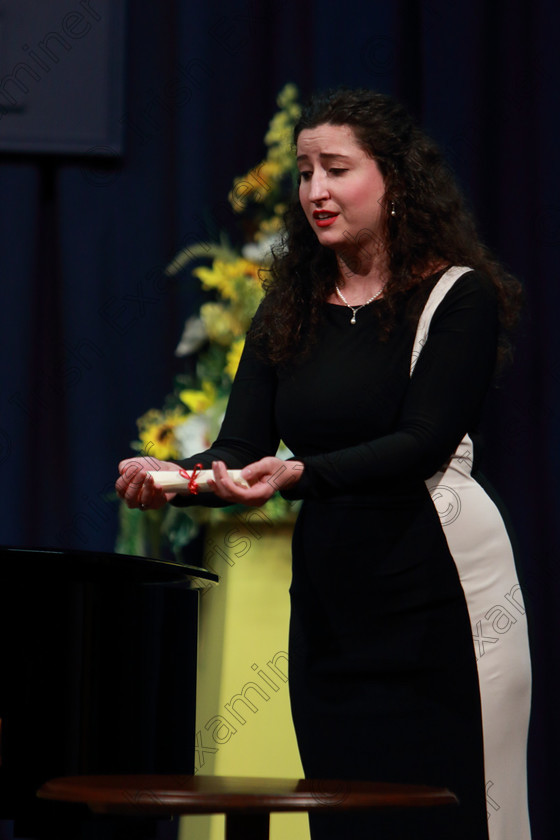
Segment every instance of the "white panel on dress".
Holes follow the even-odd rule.
[[[451,555],[457,567],[469,611],[478,670],[482,711],[489,840],[530,840],[527,795],[526,755],[531,696],[531,673],[526,616],[511,545],[503,520],[495,504],[472,476],[473,444],[467,433],[447,464],[425,482],[441,522]],[[444,273],[432,291],[419,320],[411,358],[411,376],[421,351],[428,339],[431,320],[437,307],[454,284],[470,268],[458,265]]]

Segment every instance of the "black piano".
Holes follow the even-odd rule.
[[[49,805],[36,799],[35,790],[49,778],[78,774],[119,773],[194,773],[195,713],[198,603],[200,590],[217,583],[217,576],[208,570],[172,562],[105,553],[0,547],[0,819],[15,820],[15,836],[35,837],[48,836]]]

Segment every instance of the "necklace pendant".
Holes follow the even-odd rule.
[[[352,317],[350,322],[352,326],[356,324],[356,313],[360,310],[368,305],[378,298],[379,298],[382,293],[384,289],[384,285],[379,289],[377,293],[370,298],[364,303],[355,307],[349,304],[337,285],[335,285],[335,289],[337,294],[340,299],[346,306],[352,310]]]

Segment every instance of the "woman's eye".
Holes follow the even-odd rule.
[[[308,171],[300,171],[299,176],[302,181],[306,181],[310,180],[312,172]]]
[[[336,176],[339,176],[349,170],[342,168],[332,168],[328,171]]]

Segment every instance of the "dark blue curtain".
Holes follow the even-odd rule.
[[[526,312],[513,365],[490,399],[487,424],[487,472],[507,504],[519,539],[521,570],[531,617],[535,684],[531,788],[535,838],[554,837],[560,690],[558,667],[560,573],[558,561],[559,453],[555,431],[560,418],[559,287],[555,275],[560,243],[558,107],[560,7],[555,1],[407,0],[333,3],[329,0],[279,0],[246,2],[169,0],[161,3],[130,1],[127,22],[124,159],[101,163],[57,156],[4,155],[0,159],[0,215],[2,380],[0,430],[2,544],[112,550],[116,529],[116,505],[109,499],[118,460],[131,454],[128,443],[136,437],[135,419],[149,407],[161,405],[180,366],[173,354],[185,318],[199,305],[196,283],[167,280],[162,271],[180,246],[207,237],[211,227],[235,229],[225,201],[233,176],[244,172],[263,155],[262,138],[281,86],[295,81],[304,96],[317,88],[341,83],[373,87],[402,99],[445,150],[471,202],[485,240],[526,286]]]

